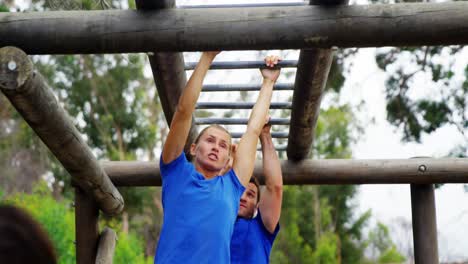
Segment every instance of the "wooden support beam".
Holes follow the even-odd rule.
[[[152,55],[148,56],[152,70],[155,83],[168,126],[170,126],[180,96],[187,82],[185,72],[183,68],[184,62],[182,53],[157,52]],[[194,142],[198,133],[194,118],[192,118],[192,124],[184,149],[185,152],[189,152],[190,144]]]
[[[97,252],[96,260],[95,264],[111,264],[113,263],[113,259],[117,237],[115,231],[107,227],[102,231],[102,232],[99,238],[99,242]]]
[[[304,160],[300,162],[282,161],[283,180],[286,185],[342,184],[404,184],[413,183],[418,184],[441,183],[468,183],[468,159],[458,158],[451,159],[416,159],[372,160],[345,160],[337,159],[315,160]],[[161,181],[158,160],[153,162],[100,162],[116,186],[161,186]],[[262,164],[259,160],[255,165],[254,174],[263,183]]]
[[[438,3],[408,3],[380,5],[365,5],[330,7],[304,6],[280,7],[233,8],[167,9],[144,12],[129,10],[81,11],[58,11],[23,13],[0,13],[0,46],[18,46],[30,54],[71,54],[182,51],[225,50],[282,49],[329,48],[333,46],[344,47],[418,46],[425,45],[468,45],[468,2],[464,1]]]
[[[75,233],[76,241],[75,245],[76,249],[76,264],[84,264],[95,263],[99,234],[99,228],[98,223],[99,211],[96,203],[91,196],[78,187],[75,187]]]
[[[175,1],[173,0],[135,0],[136,5],[137,9],[142,10],[153,10],[165,8],[171,8],[175,6]]]
[[[180,96],[187,82],[184,66],[184,59],[182,53],[174,52],[156,52],[148,56],[157,90],[167,123],[170,126]],[[158,9],[171,8],[175,6],[175,0],[136,0],[136,4],[138,9],[149,12],[152,10]],[[195,139],[198,133],[194,119],[192,119],[192,124],[185,146],[185,152],[189,152],[190,145]]]
[[[124,204],[123,198],[109,179],[67,114],[57,100],[40,73],[34,71],[33,64],[24,52],[14,47],[5,47],[0,49],[0,89],[29,125],[48,147],[70,174],[74,182],[94,198],[103,212],[112,215],[118,214],[123,210]]]
[[[234,4],[224,5],[226,4],[219,5],[213,4],[215,5],[182,5],[178,7],[180,8],[239,8],[260,7],[275,7],[296,6],[303,6],[306,4],[303,2],[286,2],[284,3],[254,3],[238,4]]]
[[[321,99],[327,82],[328,76],[333,61],[334,49],[328,49],[312,48],[314,49],[302,50],[300,52],[295,81],[295,88],[292,101],[293,105],[291,113],[291,119],[290,130],[287,149],[287,155],[290,160],[297,161],[307,158],[313,145],[313,141],[315,134],[315,129],[320,110]],[[332,4],[347,4],[349,0],[310,0],[310,5],[323,5],[327,4],[327,9]]]
[[[437,235],[436,212],[434,189],[433,184],[411,184],[411,197],[412,219],[413,234],[414,250],[415,264],[439,264]]]
[[[303,160],[307,158],[311,149],[315,132],[315,128],[319,113],[321,100],[328,76],[329,71],[333,60],[333,51],[330,49],[318,49],[301,50],[299,60],[299,65],[296,73],[295,86],[295,90],[293,94],[290,126],[287,150],[288,159],[295,161]]]

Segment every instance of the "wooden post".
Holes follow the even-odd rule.
[[[449,159],[405,159],[383,160],[345,160],[337,159],[315,160],[305,160],[301,162],[282,161],[281,165],[283,173],[284,185],[341,184],[406,184],[410,183],[419,184],[444,183],[468,183],[468,162],[466,158],[451,158]],[[104,169],[116,186],[161,186],[161,181],[158,161],[148,162],[136,162],[126,161],[110,162],[101,162]],[[256,162],[254,171],[254,175],[263,181],[263,171],[261,162]]]
[[[102,231],[102,232],[99,239],[99,243],[98,247],[96,260],[95,264],[112,264],[113,262],[114,250],[115,252],[116,239],[117,239],[115,231],[107,227]]]
[[[184,66],[185,67],[184,59],[182,53],[172,52],[155,52],[151,55],[148,55],[155,83],[168,126],[170,126],[180,96],[187,82]],[[136,0],[136,5],[138,9],[146,12],[152,10],[169,8],[173,8],[175,5],[175,0]],[[193,143],[198,133],[196,125],[194,121],[194,117],[192,117],[192,125],[190,129],[189,135],[186,141],[184,150],[188,154],[191,143]]]
[[[344,47],[418,46],[425,45],[468,45],[468,2],[464,1],[438,3],[405,3],[397,4],[340,6],[332,7],[304,6],[263,7],[245,8],[170,8],[143,12],[130,10],[80,11],[59,11],[16,13],[0,13],[0,46],[16,46],[24,50],[29,54],[70,54],[113,53],[224,50],[289,49]]]
[[[0,89],[29,125],[53,153],[72,177],[75,183],[94,197],[102,211],[113,216],[123,211],[124,203],[123,198],[109,179],[67,114],[56,99],[50,88],[40,74],[34,71],[33,64],[24,52],[14,47],[2,47],[0,51]]]
[[[310,50],[301,50],[299,60],[298,68],[296,73],[295,88],[293,95],[291,116],[287,152],[288,159],[295,161],[299,161],[307,158],[311,148],[315,132],[315,127],[319,114],[322,95],[328,78],[328,74],[333,60],[333,51],[330,49],[312,49]]]
[[[307,158],[313,145],[313,141],[315,134],[315,129],[320,110],[321,99],[328,80],[328,75],[333,61],[334,53],[334,49],[329,48],[325,49],[314,48],[300,51],[299,60],[296,75],[294,92],[292,102],[291,120],[288,140],[287,153],[288,159],[295,161],[299,161]],[[347,4],[348,0],[337,0],[333,1],[327,0],[310,0],[310,5],[327,5],[327,9],[333,4],[337,5]]]
[[[75,187],[75,223],[76,245],[76,258],[77,264],[86,264],[95,263],[99,234],[98,219],[99,215],[99,211],[96,203],[92,197],[78,187]]]
[[[411,184],[411,196],[412,214],[413,236],[414,248],[415,264],[439,264],[438,251],[437,233],[436,214],[434,188],[432,184],[425,184],[421,185],[415,184]]]

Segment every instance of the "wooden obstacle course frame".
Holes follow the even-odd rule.
[[[437,263],[437,237],[433,183],[468,183],[468,159],[342,160],[306,160],[313,141],[322,95],[333,58],[333,47],[364,47],[468,44],[468,2],[394,4],[390,5],[344,6],[347,0],[335,0],[328,7],[312,6],[330,4],[324,0],[310,0],[310,5],[275,5],[220,7],[216,6],[175,8],[175,0],[136,0],[137,10],[86,11],[61,11],[34,13],[0,13],[0,46],[15,46],[30,54],[78,54],[147,52],[167,123],[171,122],[179,97],[186,83],[185,70],[191,69],[185,65],[181,51],[275,49],[302,49],[298,60],[293,66],[298,68],[294,87],[290,84],[277,84],[278,90],[294,89],[287,152],[289,161],[282,161],[284,183],[291,185],[314,184],[411,184],[412,207],[416,263]],[[46,89],[35,96],[44,100],[20,99],[11,87],[24,87],[23,83],[35,76],[34,88],[47,86],[38,73],[34,73],[32,64],[17,61],[14,68],[9,56],[0,53],[0,84],[2,90],[72,176],[76,186],[75,193],[77,263],[91,263],[96,261],[99,237],[98,216],[100,207],[105,213],[118,214],[123,208],[123,200],[114,186],[161,186],[158,162],[97,162],[70,123],[63,109],[55,108],[51,113],[44,102],[52,98],[52,93]],[[110,261],[115,243],[115,232],[105,229],[100,238],[108,250],[98,260]],[[207,85],[203,91],[258,90],[258,85]],[[82,154],[77,167],[60,148],[73,141],[70,151]],[[65,142],[57,142],[51,135],[58,135],[56,126],[72,132]],[[185,149],[196,136],[196,125],[194,121]],[[257,163],[253,174],[263,180],[261,165]],[[254,67],[233,63],[216,68]],[[16,66],[22,67],[27,64],[23,74],[16,75]],[[46,122],[41,111],[53,117],[54,122]],[[286,123],[281,118],[276,123]],[[247,107],[240,104],[232,107]],[[214,119],[205,122],[220,122]]]

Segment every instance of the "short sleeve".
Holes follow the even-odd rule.
[[[239,197],[238,198],[240,199],[245,190],[245,188],[241,183],[238,178],[238,177],[233,169],[231,169],[222,177],[228,177],[233,184],[234,187]]]
[[[182,152],[177,158],[167,164],[163,162],[162,155],[161,153],[160,162],[160,170],[161,176],[163,183],[170,177],[172,178],[176,178],[182,174],[183,174],[184,167],[185,167],[188,162],[187,160],[184,152]]]

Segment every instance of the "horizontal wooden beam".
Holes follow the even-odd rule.
[[[70,174],[74,183],[80,187],[95,199],[101,210],[110,215],[118,214],[123,210],[124,200],[107,176],[68,115],[60,105],[52,91],[39,73],[34,71],[34,67],[31,61],[23,51],[12,47],[0,48],[0,89],[24,119]]]
[[[149,11],[117,10],[93,11],[58,11],[19,13],[0,13],[0,46],[18,46],[29,54],[62,54],[119,53],[167,51],[238,50],[267,49],[300,49],[316,47],[327,48],[334,46],[343,47],[417,46],[424,45],[463,45],[468,43],[468,2],[464,1],[438,3],[408,3],[384,5],[367,5],[322,7],[312,6],[229,8],[169,9]]]
[[[175,0],[135,0],[135,2],[137,9],[144,10],[153,10],[165,8],[171,8],[175,6]]]
[[[289,185],[338,184],[405,184],[412,183],[417,184],[440,183],[468,183],[468,159],[459,158],[441,159],[422,158],[420,159],[365,160],[328,159],[324,160],[304,160],[297,163],[285,160],[281,163],[284,184]],[[161,182],[159,166],[159,161],[151,162],[108,162],[100,162],[116,186],[160,186]],[[261,161],[257,161],[254,171],[254,175],[264,182]]]
[[[275,7],[296,6],[303,6],[307,4],[304,2],[285,2],[283,3],[248,3],[244,4],[216,5],[182,5],[178,7],[181,8],[238,8],[257,7]]]

